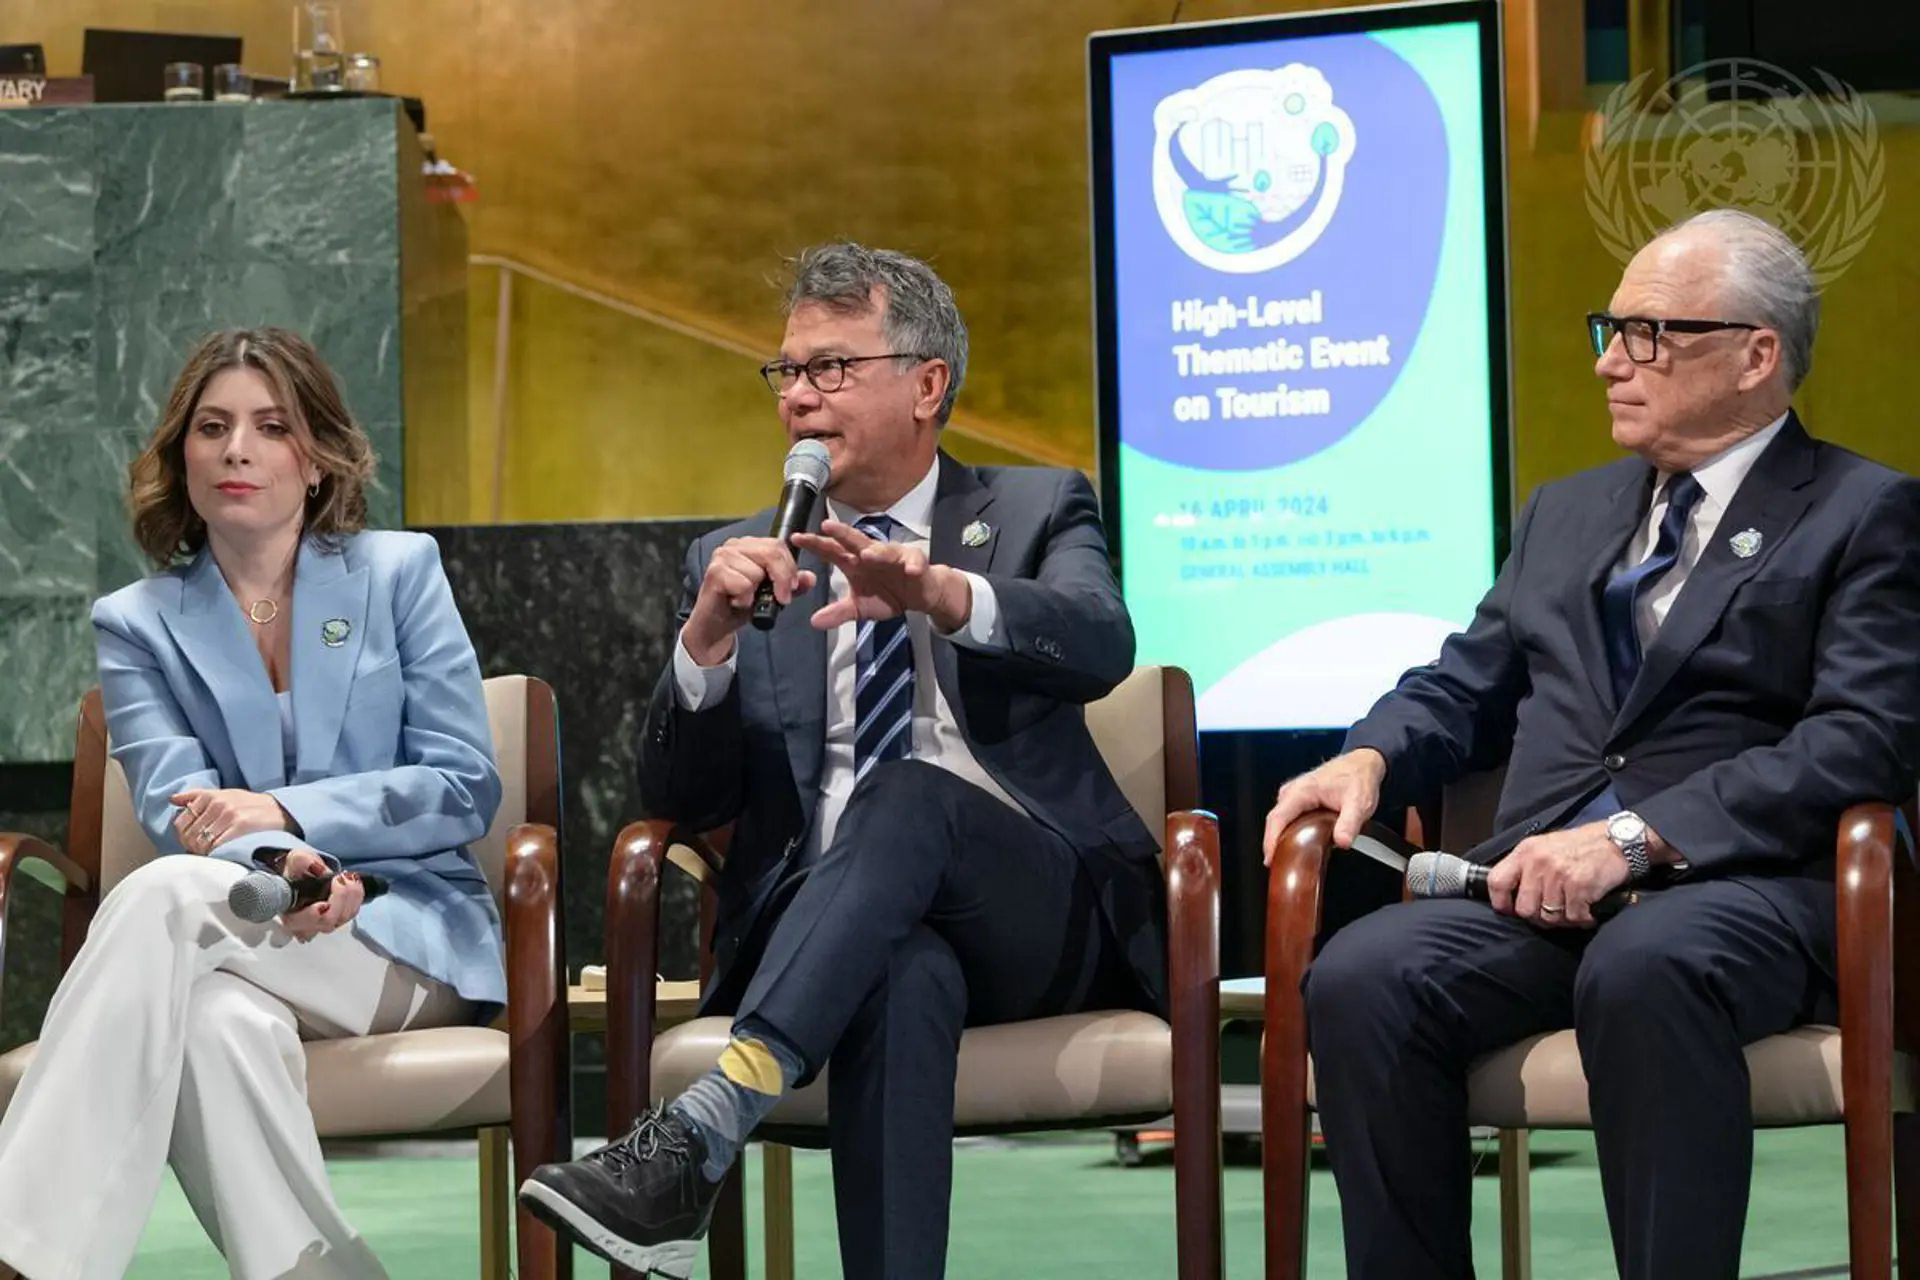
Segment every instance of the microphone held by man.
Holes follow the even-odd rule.
[[[803,439],[794,444],[787,455],[783,471],[784,483],[768,536],[786,546],[795,533],[804,531],[809,526],[814,502],[826,485],[830,472],[830,460],[827,448],[816,439]],[[771,577],[761,580],[754,594],[751,616],[753,626],[760,630],[771,629],[783,605],[776,597]]]
[[[1406,885],[1409,896],[1416,899],[1467,898],[1488,903],[1491,899],[1488,881],[1491,868],[1452,854],[1438,851],[1422,851],[1411,855],[1406,866]],[[1591,913],[1595,920],[1608,919],[1637,902],[1644,892],[1633,888],[1620,888],[1605,894],[1591,904]]]

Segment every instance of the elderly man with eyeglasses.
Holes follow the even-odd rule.
[[[689,548],[680,636],[643,728],[641,782],[649,812],[702,830],[732,821],[735,835],[719,881],[718,971],[705,996],[706,1012],[732,1014],[732,1038],[715,1069],[620,1140],[578,1161],[538,1169],[520,1194],[534,1212],[612,1261],[660,1276],[686,1277],[720,1183],[744,1141],[784,1094],[828,1068],[829,1129],[843,1274],[853,1280],[912,1280],[945,1274],[957,1051],[962,1028],[1106,1007],[1165,1008],[1166,923],[1157,841],[1127,802],[1094,746],[1079,707],[1106,695],[1133,669],[1134,632],[1113,577],[1092,489],[1084,474],[1059,468],[963,466],[939,446],[966,369],[967,333],[950,290],[926,264],[898,252],[831,243],[808,250],[796,261],[780,355],[762,367],[789,441],[818,440],[830,458],[824,521],[789,547],[768,536],[769,512],[712,532]],[[746,626],[762,582],[785,609],[767,631]]]
[[[1410,672],[1348,735],[1343,755],[1281,787],[1266,830],[1268,860],[1287,825],[1311,809],[1337,810],[1335,841],[1345,845],[1377,810],[1396,811],[1474,770],[1509,762],[1493,839],[1463,855],[1490,866],[1490,902],[1429,899],[1386,906],[1334,934],[1304,984],[1319,1111],[1344,1215],[1348,1274],[1360,1280],[1472,1276],[1466,1076],[1476,1057],[1536,1033],[1572,1027],[1582,1056],[1616,1261],[1627,1280],[1731,1280],[1738,1272],[1751,1169],[1753,1120],[1743,1046],[1800,1023],[1834,1019],[1834,827],[1849,803],[1911,796],[1920,767],[1920,482],[1808,435],[1789,404],[1810,363],[1819,299],[1805,259],[1788,238],[1757,217],[1716,210],[1662,234],[1630,261],[1608,311],[1587,317],[1616,442],[1632,456],[1543,485],[1524,504],[1498,582],[1432,665]],[[1600,923],[1593,904],[1626,884],[1657,889]]]

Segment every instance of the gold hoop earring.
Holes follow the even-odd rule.
[[[309,496],[317,496],[320,488],[320,484],[317,480],[308,489]]]

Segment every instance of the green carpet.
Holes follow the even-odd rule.
[[[1010,1277],[1172,1277],[1175,1272],[1171,1169],[1161,1151],[1138,1168],[1120,1168],[1103,1135],[964,1143],[957,1154],[949,1274],[957,1280]],[[335,1159],[330,1165],[338,1199],[397,1280],[436,1280],[477,1275],[476,1165],[469,1146],[464,1155]],[[1744,1269],[1749,1277],[1836,1267],[1845,1261],[1846,1242],[1841,1130],[1834,1128],[1760,1134]],[[1535,1274],[1546,1280],[1610,1277],[1612,1268],[1592,1143],[1585,1134],[1541,1134],[1534,1138],[1533,1211]],[[170,1178],[162,1191],[130,1275],[135,1280],[219,1280],[227,1274]],[[829,1164],[825,1153],[795,1153],[798,1274],[804,1280],[838,1276]],[[1224,1174],[1229,1277],[1252,1280],[1261,1272],[1260,1188],[1258,1168],[1234,1160]],[[1341,1277],[1338,1205],[1329,1173],[1316,1168],[1312,1186],[1311,1276]],[[1489,1146],[1476,1186],[1476,1254],[1481,1277],[1499,1277],[1496,1159]],[[749,1190],[751,1249],[758,1241],[758,1160],[753,1159]],[[589,1279],[607,1274],[604,1264],[582,1252],[575,1274]]]

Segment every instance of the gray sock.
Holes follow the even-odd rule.
[[[796,1051],[761,1023],[737,1022],[718,1063],[666,1108],[697,1126],[706,1141],[708,1155],[701,1172],[710,1181],[719,1181],[734,1162],[748,1136],[799,1077],[805,1067]]]

